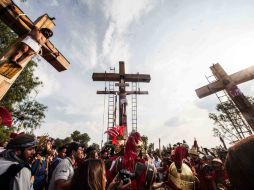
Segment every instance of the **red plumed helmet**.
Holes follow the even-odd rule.
[[[125,148],[125,150],[123,164],[125,168],[131,171],[134,169],[134,165],[137,158],[137,147],[140,140],[141,142],[141,137],[139,133],[137,132],[133,132],[135,133],[131,133],[127,140]]]

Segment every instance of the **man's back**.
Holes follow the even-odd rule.
[[[65,158],[59,163],[53,172],[53,173],[50,180],[49,189],[47,190],[55,190],[55,182],[58,180],[66,180],[66,181],[71,179],[74,173],[73,167],[71,162],[70,158]]]

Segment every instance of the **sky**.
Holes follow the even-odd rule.
[[[156,148],[160,137],[162,145],[172,144],[186,140],[191,146],[195,137],[200,145],[208,147],[213,147],[220,144],[218,138],[213,137],[213,123],[208,117],[209,112],[216,112],[215,108],[218,101],[215,94],[199,100],[195,93],[195,89],[207,84],[206,76],[212,75],[209,67],[216,63],[220,63],[227,73],[231,74],[253,65],[254,51],[254,2],[250,0],[191,0],[68,0],[27,0],[23,2],[15,0],[15,2],[27,15],[33,21],[44,13],[56,18],[55,22],[54,35],[50,40],[71,63],[69,69],[63,72],[59,73],[49,64],[41,59],[36,74],[44,83],[35,99],[48,106],[45,121],[40,128],[35,131],[36,135],[48,134],[55,138],[64,138],[68,136],[75,130],[88,133],[92,142],[100,144],[103,136],[105,142],[106,137],[103,133],[107,126],[107,104],[103,102],[108,98],[103,95],[97,95],[95,91],[104,89],[104,82],[93,82],[91,73],[109,71],[109,67],[115,67],[118,73],[118,61],[124,61],[126,66],[126,73],[139,73],[152,75],[150,83],[143,83],[139,85],[141,90],[149,91],[149,95],[138,95],[138,131],[143,135],[148,136],[149,142],[154,142]],[[239,86],[245,95],[251,96],[254,92],[254,81],[249,81]],[[131,97],[128,97],[129,105],[128,109],[129,131],[131,130]]]

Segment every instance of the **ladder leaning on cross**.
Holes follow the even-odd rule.
[[[254,66],[245,69],[230,75],[227,74],[221,66],[217,63],[210,67],[213,73],[217,80],[211,83],[200,88],[196,89],[196,93],[199,98],[202,98],[220,91],[225,90],[229,96],[241,113],[251,128],[252,129],[251,134],[254,130],[254,108],[237,86],[237,85],[248,81],[254,79]]]

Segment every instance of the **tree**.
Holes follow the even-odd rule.
[[[220,113],[209,113],[209,118],[213,120],[216,127],[213,128],[214,136],[217,137],[221,138],[226,141],[230,143],[233,143],[251,134],[252,134],[251,128],[242,116],[240,112],[231,100],[226,102],[220,103],[216,106],[216,110]],[[249,97],[247,97],[251,104],[253,104],[254,100],[253,98]]]
[[[71,135],[72,140],[78,142],[81,134],[80,131],[75,130]]]
[[[142,139],[145,151],[147,151],[148,147],[148,137],[144,135],[140,137],[142,138],[140,139]]]
[[[76,131],[78,130],[74,131],[71,135],[72,140],[80,143],[81,144],[86,147],[88,146],[88,142],[90,141],[90,138],[88,134],[86,133],[81,134],[80,131]]]
[[[3,126],[0,126],[0,146],[1,148],[4,144],[4,143],[8,141],[11,133],[12,131],[12,129],[11,128],[7,128]]]
[[[150,143],[148,146],[148,152],[153,152],[154,150],[154,143]]]
[[[22,128],[28,131],[32,132],[36,128],[40,127],[41,123],[42,123],[45,116],[44,112],[46,111],[47,107],[44,105],[36,101],[31,95],[32,93],[37,94],[37,88],[43,84],[39,79],[39,78],[34,76],[34,71],[37,65],[34,61],[30,61],[25,68],[21,73],[2,100],[1,99],[0,105],[5,107],[13,113],[13,127],[18,129]],[[7,47],[16,40],[17,36],[16,34],[1,21],[0,22],[0,54],[2,54]]]
[[[94,142],[91,146],[95,148],[98,153],[100,151],[100,147],[99,144],[95,143]]]
[[[55,146],[58,148],[64,145],[65,145],[63,141],[63,139],[57,138],[55,140]]]
[[[67,145],[71,143],[72,142],[72,138],[70,137],[65,137],[67,138],[63,139],[63,145]]]

